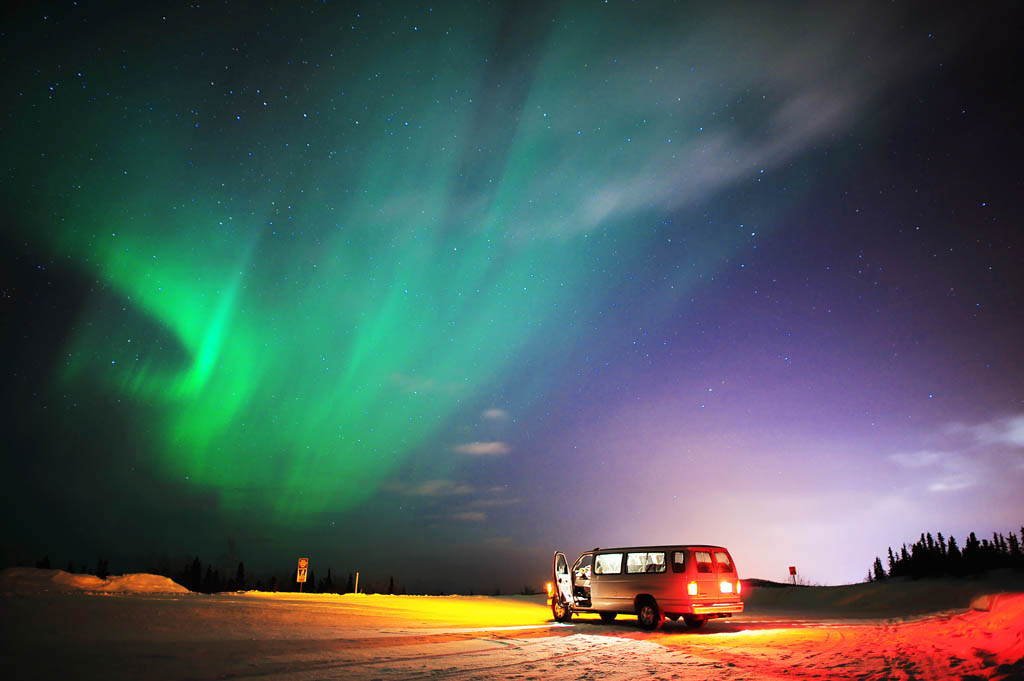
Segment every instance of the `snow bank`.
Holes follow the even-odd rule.
[[[878,617],[912,615],[970,608],[979,596],[1001,592],[1024,593],[1024,573],[1003,570],[993,572],[983,577],[968,579],[921,579],[897,578],[876,582],[828,587],[787,586],[779,587],[753,586],[745,589],[743,595],[747,610],[780,610],[822,613],[828,612],[855,617]]]
[[[163,576],[141,573],[113,576],[103,579],[92,575],[72,574],[62,570],[17,567],[0,570],[0,592],[24,594],[33,594],[49,592],[98,592],[102,593],[173,594],[190,593],[188,589]]]

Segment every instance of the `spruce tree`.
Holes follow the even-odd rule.
[[[1007,541],[1009,554],[1012,559],[1018,559],[1021,554],[1021,548],[1019,540],[1015,533],[1011,532]]]
[[[202,584],[202,566],[198,555],[196,555],[192,563],[189,571],[188,582],[186,585],[191,591],[198,592],[201,590]]]
[[[873,567],[874,573],[874,581],[880,581],[886,579],[887,576],[885,570],[879,557],[876,556]]]
[[[328,569],[327,576],[323,579],[321,581],[319,585],[319,591],[322,593],[335,593],[331,571],[330,566]]]

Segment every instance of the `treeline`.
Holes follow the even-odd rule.
[[[887,568],[880,557],[876,557],[866,581],[877,581],[893,577],[928,578],[932,577],[976,575],[993,569],[1008,568],[1024,569],[1024,554],[1022,550],[1020,537],[1024,537],[1024,526],[1019,537],[1011,531],[1007,537],[1000,533],[993,533],[992,538],[979,540],[972,531],[961,548],[953,536],[947,539],[939,532],[934,538],[930,532],[921,534],[920,539],[909,547],[905,544],[896,552],[889,546],[887,557]]]
[[[179,572],[169,576],[175,581],[194,592],[209,593],[246,590],[296,592],[300,591],[300,586],[296,579],[296,570],[292,569],[276,572],[269,576],[254,578],[246,573],[244,562],[239,562],[234,574],[223,574],[209,563],[204,566],[197,556]],[[301,591],[309,593],[353,593],[356,587],[356,576],[350,571],[346,578],[335,577],[329,566],[325,575],[318,580],[314,569],[308,570],[306,582],[302,583]],[[396,587],[394,578],[390,576],[385,587],[380,581],[362,581],[359,585],[359,592],[366,593],[405,594],[405,587]]]
[[[196,556],[179,571],[151,567],[147,572],[167,577],[194,592],[209,593],[250,590],[296,592],[300,591],[295,568],[257,577],[247,573],[244,562],[240,561],[234,571],[222,571],[211,564],[203,562]],[[329,566],[325,576],[318,580],[315,571],[310,569],[307,575],[307,580],[302,586],[302,592],[323,593],[353,593],[356,587],[354,574],[350,571],[346,578],[335,578]],[[386,580],[362,580],[359,584],[360,593],[406,594],[405,586],[396,586],[393,576]],[[82,564],[76,567],[70,560],[64,568],[69,574],[91,574],[103,579],[111,575],[109,560],[98,558],[94,570]],[[35,562],[35,568],[50,569],[55,567],[47,555]]]

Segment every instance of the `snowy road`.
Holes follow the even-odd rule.
[[[595,617],[578,617],[569,625],[554,624],[540,597],[460,597],[268,595],[8,594],[0,595],[3,659],[14,668],[14,678],[99,679],[380,679],[684,679],[866,679],[1021,678],[1024,673],[1024,595],[1001,596],[989,611],[971,611],[899,620],[859,620],[755,610],[734,619],[714,622],[696,633],[670,621],[658,632],[642,632],[631,616],[606,625]]]

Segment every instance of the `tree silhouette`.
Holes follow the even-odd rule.
[[[875,581],[885,580],[887,576],[886,572],[883,566],[880,558],[876,556],[873,567],[873,577]]]
[[[319,591],[322,593],[335,593],[335,588],[333,582],[330,566],[328,569],[327,576],[321,580],[319,587]]]
[[[197,592],[201,591],[202,581],[202,566],[198,555],[196,555],[193,560],[191,566],[188,571],[188,577],[186,586],[191,590]]]

